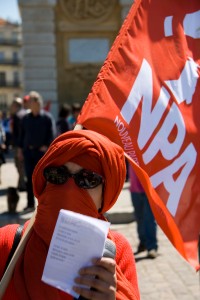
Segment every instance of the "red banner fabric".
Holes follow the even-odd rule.
[[[198,255],[198,243],[200,228],[200,141],[199,135],[200,129],[200,7],[200,0],[141,0],[135,1],[102,67],[79,116],[78,123],[89,129],[102,133],[118,144],[122,146],[130,162],[141,181],[146,192],[156,220],[169,239],[182,256],[195,268],[199,270]]]

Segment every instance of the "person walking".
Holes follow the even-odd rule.
[[[56,123],[56,129],[57,133],[56,134],[57,136],[61,134],[70,130],[70,125],[67,119],[68,118],[70,114],[71,108],[67,103],[64,103],[60,108],[57,122]]]
[[[40,94],[34,91],[29,93],[30,99],[30,111],[23,117],[21,125],[20,137],[19,139],[18,158],[22,160],[24,159],[25,169],[27,180],[27,205],[24,209],[25,213],[29,211],[34,210],[35,206],[35,202],[34,197],[32,186],[32,177],[33,171],[37,163],[47,150],[54,137],[54,129],[52,117],[48,112],[46,112],[42,109],[43,105],[43,100]]]
[[[73,127],[75,127],[78,116],[80,114],[82,106],[79,102],[74,102],[72,105],[71,109],[71,113],[67,118],[67,120],[69,124],[69,126],[71,130],[75,128]]]
[[[26,191],[26,184],[25,171],[24,164],[23,160],[19,160],[18,157],[18,146],[21,128],[21,124],[22,120],[26,113],[26,111],[23,107],[23,102],[21,98],[17,97],[13,99],[13,100],[10,107],[10,121],[11,141],[14,158],[15,165],[18,173],[18,178],[17,189],[20,191]]]
[[[137,230],[139,241],[139,243],[136,254],[137,254],[146,250],[148,251],[148,258],[156,258],[157,256],[158,245],[157,240],[157,225],[149,203],[148,199],[142,186],[131,165],[129,165],[129,172],[130,186],[131,198],[134,209],[135,216],[137,224]]]

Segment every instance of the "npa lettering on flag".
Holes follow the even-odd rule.
[[[156,220],[174,246],[185,259],[195,268],[199,270],[198,257],[198,242],[200,226],[200,132],[200,0],[195,0],[141,0],[134,3],[102,67],[80,114],[77,122],[86,128],[94,130],[103,134],[123,147],[128,158],[139,178],[146,192]]]

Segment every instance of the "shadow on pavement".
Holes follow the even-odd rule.
[[[152,258],[147,256],[149,255],[145,254],[145,256],[141,256],[137,257],[137,253],[135,254],[134,252],[135,261],[136,263],[144,260],[152,260],[157,259],[158,256],[160,256],[158,253],[156,258]]]
[[[12,224],[23,224],[32,217],[32,213],[20,213],[22,212],[16,213],[10,213],[6,211],[0,214],[0,227],[7,226],[5,225]]]
[[[113,224],[127,224],[131,223],[135,221],[135,218],[134,213],[126,211],[124,212],[109,212],[105,213],[105,218],[106,216],[107,220]]]
[[[2,188],[4,189],[0,189],[0,196],[5,196],[7,193],[7,188]]]

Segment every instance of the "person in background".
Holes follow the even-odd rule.
[[[26,111],[27,112],[31,111],[30,110],[30,103],[29,99],[30,101],[30,96],[29,95],[25,95],[23,98],[23,107]]]
[[[72,104],[72,111],[68,118],[67,119],[70,126],[70,129],[73,129],[75,127],[77,118],[80,112],[82,107],[80,103],[78,102],[76,102]]]
[[[30,99],[30,111],[22,119],[20,135],[18,146],[18,157],[20,160],[24,160],[25,169],[27,180],[27,207],[23,208],[25,212],[27,212],[35,209],[35,201],[32,186],[32,177],[33,171],[37,163],[47,150],[54,137],[54,128],[52,118],[48,112],[46,112],[42,109],[43,105],[43,100],[41,95],[35,91],[29,93]]]
[[[41,279],[50,243],[60,209],[65,209],[95,218],[105,220],[104,213],[110,209],[116,202],[124,184],[126,172],[124,153],[122,148],[104,136],[96,132],[88,130],[71,130],[57,137],[36,166],[33,175],[33,186],[35,195],[38,200],[38,204],[35,221],[27,243],[22,254],[16,264],[13,275],[4,296],[3,300],[18,299],[37,299],[44,300],[48,299],[67,300],[75,299],[67,293],[45,283]],[[82,299],[105,300],[140,300],[134,256],[129,242],[123,235],[110,229],[107,238],[113,241],[116,247],[116,258],[98,257],[92,260],[92,265],[83,267],[72,284],[72,288]],[[6,262],[17,227],[17,225],[9,225],[0,229],[0,279],[2,276]],[[95,235],[91,238],[95,239]]]
[[[69,116],[71,111],[71,107],[68,104],[64,103],[60,108],[57,123],[56,121],[56,126],[57,136],[61,134],[70,130],[70,126],[67,119]]]
[[[25,173],[24,162],[23,160],[19,160],[18,155],[18,146],[20,135],[22,118],[24,117],[27,112],[23,107],[23,101],[21,98],[17,97],[12,101],[12,103],[10,107],[10,121],[11,141],[14,158],[15,165],[18,173],[18,178],[17,189],[20,191],[26,191],[26,178]]]
[[[129,165],[129,173],[130,187],[131,197],[134,209],[135,216],[137,224],[137,230],[139,241],[137,252],[135,254],[142,252],[146,250],[148,251],[148,258],[156,258],[157,256],[158,245],[157,240],[157,225],[149,203],[148,199],[142,186],[141,185],[139,180],[130,164]]]
[[[2,122],[3,128],[6,136],[5,143],[6,147],[5,149],[5,153],[9,153],[9,152],[11,145],[11,139],[10,122],[10,116],[9,111],[3,111]]]

